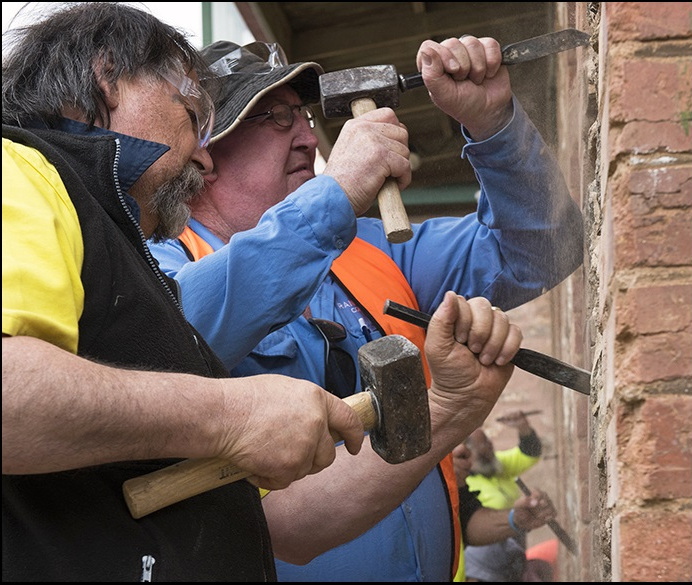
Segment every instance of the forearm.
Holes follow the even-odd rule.
[[[282,560],[296,564],[303,564],[325,551],[355,538],[383,519],[405,499],[431,470],[460,442],[484,420],[486,405],[479,408],[470,405],[463,409],[455,408],[451,405],[449,409],[441,408],[431,401],[432,445],[429,452],[410,461],[394,465],[387,463],[375,454],[367,440],[357,457],[348,456],[343,447],[337,448],[337,458],[334,464],[318,474],[307,477],[286,489],[268,494],[262,502],[267,516],[275,555]]]
[[[473,165],[481,185],[481,195],[477,213],[460,218],[433,218],[413,226],[414,236],[409,242],[389,248],[381,242],[381,227],[360,220],[359,236],[390,253],[411,285],[421,310],[431,312],[438,306],[445,291],[452,290],[468,298],[480,295],[489,299],[492,304],[508,310],[536,298],[568,276],[582,262],[583,252],[582,216],[578,206],[573,200],[554,156],[524,112],[518,109],[508,127],[497,135],[481,143],[466,144],[463,151]]]
[[[213,383],[192,385],[193,376],[117,369],[97,364],[69,353],[43,341],[29,337],[3,337],[2,406],[2,437],[3,473],[16,474],[46,473],[117,461],[169,457],[197,457],[211,454],[214,422],[223,410],[223,394]],[[194,413],[189,407],[190,401],[185,398],[194,390]]]
[[[518,535],[511,527],[508,520],[509,510],[496,510],[488,508],[481,508],[470,519],[467,526],[467,540],[464,544],[472,546],[482,546],[494,543]]]
[[[492,230],[501,230],[502,237],[498,238],[503,254],[511,264],[512,271],[519,282],[543,281],[546,288],[551,288],[571,273],[583,261],[583,235],[582,216],[578,206],[571,196],[556,158],[520,105],[515,99],[515,116],[506,129],[486,142],[467,144],[463,150],[475,169],[481,185],[481,196],[478,208],[478,220]]]

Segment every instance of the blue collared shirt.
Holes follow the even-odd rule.
[[[405,243],[389,244],[379,219],[361,217],[356,221],[346,197],[333,179],[319,175],[266,212],[255,229],[236,234],[226,246],[195,221],[190,226],[218,252],[191,263],[176,240],[151,246],[164,271],[180,281],[183,307],[190,322],[201,332],[234,375],[243,376],[271,372],[310,380],[324,386],[325,341],[301,314],[308,303],[313,317],[341,322],[350,335],[340,345],[357,359],[357,348],[367,342],[361,322],[364,316],[338,283],[328,275],[331,263],[356,235],[390,255],[408,281],[423,312],[433,313],[448,289],[468,298],[482,295],[505,311],[540,296],[574,271],[582,263],[582,216],[567,188],[556,161],[524,111],[515,102],[515,116],[506,128],[488,140],[466,144],[462,155],[471,162],[479,179],[481,193],[477,212],[463,217],[436,217],[412,226],[414,236]],[[278,581],[449,581],[454,548],[449,507],[439,472],[434,469],[394,511],[363,535],[300,566],[277,561]]]

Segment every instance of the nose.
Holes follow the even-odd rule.
[[[207,149],[197,146],[193,152],[190,160],[198,167],[202,175],[207,175],[212,173],[214,167],[212,159]]]
[[[296,132],[296,140],[298,144],[312,150],[316,149],[318,145],[318,139],[310,125],[307,119],[302,116],[295,116],[293,126]]]

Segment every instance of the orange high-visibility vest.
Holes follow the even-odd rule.
[[[400,334],[412,341],[420,349],[428,387],[431,380],[428,366],[424,351],[425,334],[423,329],[383,313],[386,300],[390,300],[418,310],[419,306],[410,285],[395,262],[381,250],[359,238],[355,238],[344,253],[333,262],[331,270],[336,279],[379,326],[387,334]],[[445,480],[454,534],[454,556],[450,580],[456,573],[458,568],[461,545],[461,529],[459,515],[459,498],[456,477],[453,466],[453,459],[450,452],[438,465]]]
[[[427,383],[429,387],[431,379],[424,351],[425,334],[423,329],[383,313],[384,306],[387,299],[415,309],[419,308],[412,289],[399,268],[392,259],[379,249],[359,238],[355,238],[346,250],[332,263],[331,274],[350,294],[357,303],[380,328],[385,335],[396,334],[402,335],[414,343],[420,349]],[[461,535],[458,488],[453,466],[453,460],[450,452],[438,465],[445,480],[454,534],[454,555],[450,579],[456,574],[459,562]],[[211,246],[190,228],[186,227],[179,239],[189,256],[196,260],[214,251]]]

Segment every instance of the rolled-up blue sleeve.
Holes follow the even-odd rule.
[[[376,220],[359,219],[359,236],[386,251],[397,263],[413,289],[421,310],[432,312],[440,303],[445,292],[450,289],[465,297],[482,296],[503,309],[508,310],[536,298],[568,277],[583,262],[583,232],[581,211],[569,191],[556,159],[516,99],[514,115],[508,126],[494,136],[481,142],[468,141],[461,154],[471,162],[480,186],[480,195],[477,212],[461,217],[433,218],[412,226],[414,237],[404,244],[388,244]]]

